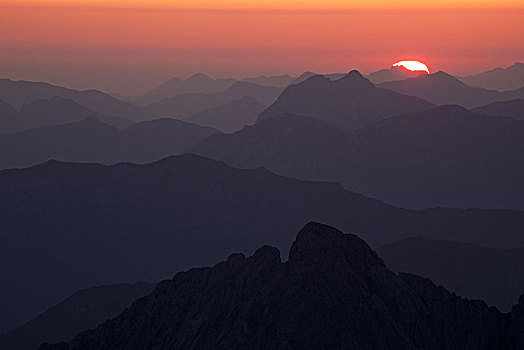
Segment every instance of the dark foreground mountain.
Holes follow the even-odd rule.
[[[28,320],[77,290],[95,285],[144,280],[155,281],[163,279],[181,269],[209,264],[234,251],[251,252],[260,245],[270,244],[288,250],[294,234],[306,221],[315,220],[338,226],[345,231],[358,233],[374,245],[383,245],[413,236],[474,242],[490,246],[524,246],[524,213],[508,211],[458,210],[440,209],[412,211],[395,207],[345,190],[336,183],[316,183],[277,176],[264,169],[240,170],[219,162],[192,155],[183,155],[144,165],[124,163],[110,166],[86,164],[51,162],[28,169],[0,171],[0,220],[1,224],[0,265],[2,269],[2,287],[0,291],[0,329],[6,330]]]
[[[518,90],[514,90],[501,92],[467,85],[456,78],[444,72],[440,71],[436,73],[428,75],[421,75],[417,77],[399,81],[387,82],[378,86],[403,94],[420,97],[437,105],[457,104],[467,108],[472,108],[482,106],[493,102],[524,98],[524,87]]]
[[[265,108],[265,106],[261,104],[255,99],[251,97],[243,97],[230,103],[202,111],[185,119],[186,121],[198,124],[204,126],[212,127],[227,133],[238,131],[244,126],[254,124],[258,116]]]
[[[93,117],[117,128],[126,128],[133,124],[130,120],[120,117],[111,116],[98,113],[78,104],[72,100],[59,97],[53,97],[52,99],[40,100],[36,100],[28,104],[21,105],[19,112],[15,110],[10,114],[3,115],[0,109],[0,134],[8,134],[36,128],[42,126],[46,126],[71,123],[81,121],[89,117]]]
[[[295,85],[291,85],[284,90],[275,103],[262,113],[259,118],[260,121],[271,117],[276,117],[283,113],[290,113],[307,116],[334,124],[346,129],[353,129],[365,126],[382,119],[401,113],[424,110],[434,106],[429,103],[416,97],[406,96],[381,88],[377,88],[357,71],[353,71],[340,79],[333,81],[326,77],[317,75]]]
[[[244,168],[254,168],[262,166],[281,175],[312,180],[333,181],[343,184],[347,189],[381,199],[397,205],[413,208],[424,208],[437,206],[524,209],[524,187],[521,182],[524,177],[524,123],[512,119],[481,115],[457,106],[443,106],[437,108],[390,118],[373,124],[366,128],[349,132],[318,120],[287,114],[265,119],[232,135],[213,135],[192,148],[191,152],[224,161],[234,166]]]
[[[141,163],[155,161],[171,155],[179,154],[192,145],[219,131],[215,129],[201,126],[174,119],[159,119],[151,121],[137,123],[123,130],[119,130],[94,118],[89,118],[80,122],[43,127],[8,135],[0,135],[0,169],[32,166],[53,159],[65,161],[90,162],[97,162],[105,164],[127,161],[131,161]]]
[[[7,79],[0,79],[0,99],[16,108],[20,108],[22,105],[30,103],[36,100],[45,99],[50,99],[54,97],[60,97],[73,100],[77,103],[98,113],[111,116],[122,117],[134,121],[140,121],[152,119],[154,116],[131,104],[117,99],[111,96],[96,90],[79,91],[49,84],[40,82],[14,81]]]
[[[471,86],[476,86],[501,91],[517,89],[524,87],[524,63],[518,62],[507,68],[497,68],[471,76],[460,78],[458,79]]]
[[[515,119],[524,121],[524,99],[514,99],[516,100],[502,101],[496,102],[480,107],[473,109],[473,111],[479,113],[496,116],[509,117]]]
[[[331,227],[311,222],[300,231],[289,252],[289,260],[283,263],[278,249],[267,246],[258,249],[253,256],[247,258],[241,254],[235,254],[211,268],[196,269],[177,274],[173,279],[162,282],[152,294],[139,300],[117,317],[104,323],[94,330],[81,333],[69,343],[42,346],[40,350],[107,349],[313,349],[442,349],[450,350],[479,349],[521,349],[524,334],[520,331],[524,316],[522,304],[517,305],[511,314],[504,314],[480,301],[463,299],[434,284],[429,280],[409,274],[395,275],[359,236],[342,233]]]
[[[426,277],[463,296],[482,300],[504,311],[509,311],[524,291],[524,248],[504,249],[488,248],[473,244],[442,240],[430,240],[419,237],[408,239],[377,249],[378,253],[392,270],[413,273]]]
[[[152,292],[156,284],[144,282],[132,284],[122,284],[94,287],[79,291],[69,297],[28,322],[5,334],[0,336],[0,348],[14,350],[29,350],[36,349],[44,342],[55,342],[66,341],[72,338],[78,333],[95,327],[106,320],[115,317],[119,314],[134,301]]]
[[[233,102],[243,97],[251,97],[255,99],[260,103],[264,105],[268,105],[272,103],[280,93],[282,89],[270,86],[264,86],[246,82],[237,82],[225,91],[213,94],[191,93],[186,93],[169,98],[164,99],[147,106],[146,109],[152,113],[169,117],[186,118],[207,109],[216,107]]]

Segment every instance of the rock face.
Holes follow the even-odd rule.
[[[521,305],[517,306],[512,314],[504,314],[480,301],[472,301],[458,297],[428,280],[412,275],[397,275],[390,271],[365,242],[355,235],[346,235],[331,227],[311,222],[300,231],[289,252],[289,261],[282,263],[278,249],[266,246],[261,248],[251,257],[235,254],[212,268],[194,269],[177,275],[171,280],[162,282],[152,294],[139,300],[117,317],[104,323],[94,330],[81,333],[69,343],[41,346],[41,350],[64,349],[355,349],[517,349],[522,339],[521,324],[522,318]]]
[[[132,284],[122,284],[101,286],[84,289],[75,293],[66,299],[28,322],[5,334],[0,336],[0,348],[14,350],[35,349],[44,342],[54,342],[70,340],[76,334],[82,331],[93,328],[102,322],[119,314],[135,300],[152,292],[156,284],[144,282]]]
[[[386,89],[377,88],[357,71],[352,71],[340,79],[333,81],[327,77],[318,75],[313,76],[302,82],[288,86],[271,106],[260,114],[259,121],[286,113],[296,114],[310,117],[334,124],[345,129],[356,129],[397,114],[424,110],[434,106],[430,103],[416,97],[402,95]]]

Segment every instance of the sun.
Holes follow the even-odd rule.
[[[423,63],[418,61],[400,61],[394,64],[393,63],[393,67],[403,67],[411,71],[424,71],[428,73],[429,75],[429,70],[426,64]]]

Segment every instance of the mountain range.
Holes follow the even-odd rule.
[[[388,82],[377,85],[380,87],[395,91],[399,93],[422,98],[437,105],[457,104],[467,108],[479,107],[493,102],[524,98],[524,87],[514,90],[501,92],[467,85],[456,78],[444,72],[440,71],[433,74],[424,74],[417,77],[404,80]]]
[[[424,110],[433,107],[433,105],[419,98],[403,95],[381,88],[377,88],[357,71],[353,71],[339,79],[333,81],[326,77],[317,75],[297,84],[288,86],[271,106],[260,114],[259,120],[277,116],[283,113],[292,113],[311,117],[334,124],[346,129],[354,129],[363,127],[376,121],[402,113]]]
[[[124,163],[109,166],[51,161],[33,168],[0,171],[0,221],[2,225],[0,252],[0,265],[3,283],[0,292],[0,329],[4,331],[25,322],[75,291],[89,286],[146,280],[158,281],[182,269],[214,263],[222,256],[237,251],[249,253],[262,244],[271,244],[283,249],[289,248],[293,238],[292,233],[310,220],[322,221],[361,235],[376,246],[415,236],[473,242],[489,246],[512,247],[524,245],[524,212],[444,209],[413,211],[391,206],[346,190],[336,183],[316,183],[277,176],[264,169],[248,170],[235,169],[223,163],[192,155],[183,155],[144,165]]]
[[[79,122],[41,127],[17,133],[6,135],[0,135],[0,169],[32,166],[53,159],[66,161],[89,162],[96,162],[106,164],[127,161],[142,163],[157,160],[172,155],[179,154],[192,145],[219,131],[215,129],[173,119],[159,119],[137,123],[123,130],[117,129],[95,118],[90,117]]]
[[[514,99],[516,100],[502,101],[494,102],[485,106],[479,107],[472,110],[475,112],[490,115],[505,117],[509,117],[518,120],[524,121],[524,99]]]
[[[119,100],[109,95],[97,90],[91,90],[81,91],[70,89],[41,82],[17,81],[13,81],[9,79],[0,79],[0,99],[16,108],[20,108],[22,105],[30,103],[36,100],[47,99],[51,99],[55,97],[60,97],[72,100],[78,104],[96,112],[105,115],[124,118],[135,122],[153,119],[155,116],[127,102]]]
[[[506,68],[497,68],[484,72],[478,74],[465,77],[457,77],[462,81],[468,85],[473,86],[502,91],[518,89],[524,87],[524,63],[518,62]]]
[[[413,208],[442,207],[462,207],[524,209],[524,188],[521,180],[524,176],[524,123],[510,118],[496,117],[474,113],[458,106],[443,106],[423,111],[410,113],[385,119],[358,130],[348,131],[331,124],[307,117],[289,114],[283,114],[259,120],[254,126],[245,128],[231,135],[212,135],[191,148],[190,152],[226,162],[234,167],[249,168],[264,167],[281,175],[311,180],[340,182],[345,188],[401,206]]]
[[[116,317],[120,313],[134,301],[152,292],[155,286],[153,283],[141,282],[132,284],[122,284],[93,287],[78,291],[59,303],[55,305],[36,317],[4,335],[0,334],[0,348],[14,350],[29,350],[36,349],[44,342],[54,342],[67,341],[80,332],[93,328],[110,318]]]
[[[429,278],[436,283],[463,296],[483,300],[505,312],[509,312],[520,296],[524,291],[524,248],[503,249],[486,247],[475,244],[444,240],[427,239],[419,237],[399,241],[376,250],[379,255],[393,271],[412,273]]]
[[[379,84],[392,81],[404,80],[409,78],[413,78],[418,76],[422,74],[428,74],[424,71],[412,71],[405,68],[401,66],[393,66],[388,69],[384,69],[373,72],[366,76],[373,84]]]
[[[524,312],[521,300],[509,314],[504,314],[480,301],[463,299],[426,279],[414,275],[393,273],[367,244],[357,236],[343,233],[331,227],[311,222],[299,232],[289,251],[289,259],[283,263],[278,249],[268,246],[260,247],[250,258],[240,254],[230,255],[227,260],[212,267],[196,269],[179,273],[171,280],[161,282],[152,294],[137,301],[127,310],[93,330],[81,333],[68,343],[41,345],[40,350],[108,349],[340,349],[521,349],[523,342],[522,327]]]
[[[185,118],[207,109],[216,107],[233,102],[243,97],[252,97],[262,104],[267,105],[271,104],[281,92],[281,88],[259,85],[247,82],[237,82],[225,91],[212,94],[196,93],[186,93],[164,99],[145,107],[145,109],[154,114],[170,117]]]
[[[18,111],[8,104],[3,104],[4,108],[0,106],[0,134],[8,134],[36,128],[42,126],[47,126],[77,122],[85,119],[89,117],[93,117],[115,127],[123,129],[134,124],[130,120],[120,117],[105,115],[96,112],[78,104],[72,100],[59,97],[55,97],[48,99],[36,100],[30,103],[22,105]]]

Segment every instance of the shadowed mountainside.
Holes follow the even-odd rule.
[[[498,68],[467,77],[459,77],[458,79],[471,86],[475,86],[502,91],[518,89],[524,87],[524,63],[518,62],[505,69],[501,68]]]
[[[160,119],[137,123],[123,130],[119,130],[94,118],[89,118],[79,122],[43,127],[8,135],[0,135],[0,169],[33,166],[52,159],[66,161],[89,162],[96,162],[107,164],[125,161],[132,161],[140,163],[154,161],[172,155],[179,154],[192,145],[219,131],[214,129],[174,119]]]
[[[296,78],[292,77],[289,75],[282,75],[278,76],[264,76],[252,77],[241,79],[244,81],[256,84],[281,88],[284,88],[294,82]]]
[[[488,115],[499,116],[504,117],[508,117],[519,120],[524,121],[524,99],[514,99],[516,100],[502,101],[494,102],[485,106],[479,107],[472,110],[472,111]]]
[[[428,74],[424,71],[411,71],[401,66],[399,67],[393,66],[388,69],[384,69],[374,72],[373,72],[366,76],[373,84],[379,84],[392,81],[403,80],[416,77],[422,74]]]
[[[255,99],[260,103],[264,105],[268,105],[272,103],[281,92],[281,88],[269,86],[264,86],[246,82],[237,82],[225,91],[213,94],[186,93],[169,98],[163,99],[144,108],[152,113],[165,116],[181,118],[185,118],[207,109],[216,107],[233,102],[243,97],[251,97]]]
[[[0,100],[10,104],[16,108],[40,99],[51,99],[54,97],[60,97],[72,100],[78,104],[101,114],[124,118],[133,121],[140,121],[152,119],[155,116],[129,103],[117,99],[111,96],[96,90],[91,90],[81,91],[70,89],[41,82],[15,81],[7,79],[0,79]]]
[[[300,83],[288,86],[270,107],[260,114],[259,121],[285,113],[290,113],[307,116],[337,125],[346,129],[356,129],[396,114],[427,109],[433,107],[433,105],[421,99],[409,96],[405,96],[385,89],[377,88],[357,71],[352,71],[344,77],[334,81],[322,76],[314,76]]]
[[[271,244],[287,250],[293,238],[292,233],[310,220],[322,221],[361,235],[374,245],[382,245],[413,236],[474,242],[491,246],[524,246],[524,216],[523,212],[437,209],[414,211],[394,207],[346,190],[334,183],[316,183],[277,176],[264,169],[240,170],[212,160],[192,155],[183,155],[144,165],[124,163],[108,166],[93,164],[64,163],[53,161],[28,169],[0,171],[0,219],[2,223],[0,253],[3,286],[0,290],[1,329],[11,328],[32,317],[79,289],[119,281],[160,280],[181,269],[216,262],[220,257],[235,251],[250,252],[262,244]]]
[[[122,284],[94,287],[76,292],[72,295],[31,320],[5,334],[0,336],[0,348],[14,350],[30,350],[35,349],[44,342],[57,342],[69,340],[78,333],[95,327],[106,320],[115,317],[119,314],[134,301],[154,291],[155,284],[144,282],[132,284]]]
[[[421,75],[417,77],[399,81],[387,82],[378,86],[403,94],[420,97],[437,105],[457,104],[467,108],[472,108],[482,106],[493,102],[520,98],[524,98],[524,88],[516,90],[502,92],[476,87],[472,87],[467,85],[456,78],[444,72],[440,71],[436,73],[428,75]]]
[[[242,98],[227,104],[204,110],[183,120],[204,126],[212,127],[227,133],[238,131],[244,126],[254,124],[258,116],[266,107],[258,102],[257,100],[251,97],[242,97]]]
[[[482,300],[504,311],[509,311],[524,291],[524,248],[504,249],[489,248],[469,243],[441,240],[431,240],[418,237],[408,239],[377,249],[378,253],[392,270],[417,274],[428,278],[463,296]]]
[[[152,294],[139,300],[115,319],[107,321],[94,330],[81,333],[69,343],[42,346],[40,350],[107,349],[347,349],[518,349],[523,341],[520,329],[524,316],[521,304],[517,305],[511,314],[504,314],[480,301],[463,299],[434,284],[429,280],[409,274],[395,275],[359,236],[342,233],[331,227],[311,222],[300,231],[289,252],[289,260],[282,264],[279,249],[267,246],[258,249],[253,256],[247,258],[241,254],[233,254],[227,260],[209,268],[195,269],[177,274],[173,279],[161,282]]]
[[[488,116],[471,112],[459,106],[443,106],[420,112],[412,113],[386,119],[359,130],[346,131],[318,120],[289,114],[285,114],[261,120],[251,127],[246,127],[232,135],[213,135],[191,148],[191,152],[227,162],[233,166],[244,168],[264,167],[281,175],[312,180],[333,181],[343,184],[347,189],[381,199],[397,205],[413,208],[424,208],[437,206],[524,209],[524,187],[521,182],[524,177],[524,123],[508,118]]]

